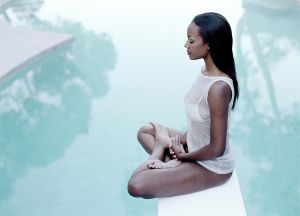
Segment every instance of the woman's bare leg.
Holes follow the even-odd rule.
[[[137,168],[132,175],[133,176],[134,176],[143,171],[149,170],[151,168],[156,168],[154,167],[148,166],[155,161],[163,161],[165,157],[166,153],[166,149],[167,149],[171,142],[171,140],[165,128],[161,127],[159,124],[155,123],[150,123],[151,127],[152,127],[151,134],[151,135],[153,139],[153,148],[151,153],[149,159]]]
[[[190,193],[202,190],[219,185],[223,184],[230,178],[231,174],[217,174],[210,171],[195,162],[183,162],[175,167],[167,169],[153,169],[149,168],[149,161],[154,160],[158,160],[162,161],[165,153],[165,146],[161,141],[157,141],[157,137],[155,135],[156,130],[153,128],[159,128],[159,126],[154,127],[152,126],[152,131],[140,132],[146,134],[140,134],[139,140],[143,146],[151,152],[150,159],[138,167],[132,175],[128,183],[128,192],[133,196],[138,197],[149,198],[166,197]],[[146,130],[150,130],[149,126]],[[176,131],[175,133],[171,135],[176,135]]]
[[[217,174],[210,171],[195,162],[183,162],[182,164],[174,168],[164,169],[145,169],[145,170],[135,174],[132,176],[128,184],[128,191],[132,196],[146,198],[151,198],[168,197],[172,196],[185,194],[203,190],[212,187],[220,185],[226,182],[230,178],[231,174]]]
[[[148,154],[151,154],[154,148],[155,144],[154,131],[153,127],[149,124],[150,125],[146,125],[140,128],[137,135],[137,138],[140,143]],[[163,128],[164,133],[166,133],[167,131],[169,138],[177,136],[175,135],[182,136],[184,133],[175,129],[159,125],[159,126]]]
[[[148,160],[147,160],[138,167],[133,173],[129,181],[129,183],[131,179],[138,174],[144,171],[146,171],[151,169],[153,169],[149,167],[149,164],[151,164],[153,160],[158,160],[162,161],[164,156],[165,149],[157,144],[153,150],[153,151]]]
[[[139,129],[137,136],[138,140],[144,148],[149,154],[151,154],[155,146],[155,132],[154,127],[151,122],[150,124],[146,125]],[[157,159],[150,161],[149,160],[147,164],[148,164],[150,168],[171,168],[179,165],[182,162],[172,160],[171,155],[170,156],[168,149],[162,161]],[[171,140],[171,137],[175,137],[177,135],[181,137],[184,133],[175,129],[166,127],[156,123],[154,123],[158,129],[160,133],[164,135],[169,137]]]

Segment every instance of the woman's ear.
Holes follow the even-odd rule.
[[[209,43],[206,43],[206,49],[209,50],[210,50],[210,48]]]

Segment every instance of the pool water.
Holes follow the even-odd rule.
[[[7,11],[13,25],[24,26],[41,30],[69,33],[74,36],[74,42],[39,58],[0,83],[0,216],[63,216],[96,215],[153,216],[157,214],[157,200],[143,200],[130,197],[127,192],[127,182],[132,171],[148,157],[136,140],[136,131],[150,120],[183,130],[187,127],[182,99],[199,72],[203,61],[189,61],[184,46],[187,26],[195,14],[208,11],[216,11],[226,16],[231,24],[234,36],[234,51],[240,86],[240,99],[232,115],[231,130],[231,139],[237,154],[237,172],[247,213],[251,216],[295,216],[300,214],[300,147],[300,101],[298,64],[300,57],[300,37],[298,29],[300,17],[298,0],[290,0],[284,5],[281,0],[273,1],[248,1],[233,0],[229,6],[227,2],[214,0],[206,3],[199,1],[165,1],[159,5],[148,1],[130,1],[126,4],[116,0],[96,3],[92,1],[43,1],[24,1]]]

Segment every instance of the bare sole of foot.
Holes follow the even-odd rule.
[[[162,126],[157,123],[155,123],[149,122],[152,127],[153,127],[154,133],[155,138],[157,142],[164,146],[164,148],[169,148],[170,142],[171,144],[171,138],[170,140],[168,129],[166,127]]]

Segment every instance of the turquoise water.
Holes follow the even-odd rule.
[[[157,200],[143,200],[130,197],[126,190],[127,181],[133,169],[148,157],[136,140],[136,132],[139,127],[151,120],[183,130],[186,126],[183,102],[183,97],[196,77],[203,62],[189,62],[183,45],[186,39],[186,28],[193,16],[204,11],[216,11],[226,15],[232,26],[235,44],[234,50],[241,90],[240,100],[232,117],[231,130],[232,140],[237,152],[237,172],[247,213],[251,216],[295,216],[300,214],[300,147],[300,101],[298,64],[300,57],[300,37],[298,29],[300,18],[297,1],[272,1],[261,1],[261,8],[253,1],[232,1],[232,6],[224,1],[213,1],[204,4],[200,1],[172,1],[172,7],[168,5],[171,1],[166,1],[158,6],[148,1],[136,2],[135,6],[121,5],[120,1],[101,2],[97,5],[92,1],[52,1],[35,4],[33,0],[8,10],[12,24],[43,30],[72,33],[75,39],[72,45],[61,48],[41,57],[0,84],[0,215],[11,216],[121,215],[138,216],[154,216],[157,212]]]

